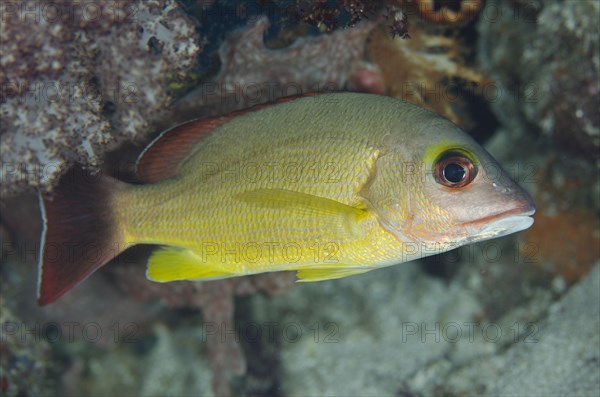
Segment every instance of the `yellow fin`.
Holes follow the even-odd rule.
[[[370,268],[310,268],[297,271],[298,282],[306,282],[321,281],[325,280],[341,278],[354,275],[365,273],[374,269]]]
[[[339,216],[353,218],[357,221],[361,219],[366,213],[366,209],[350,206],[331,199],[321,197],[305,193],[282,189],[258,189],[238,194],[237,198],[246,203],[252,203],[260,206],[269,208],[288,209],[309,214],[316,214],[328,216]]]
[[[173,247],[164,247],[154,252],[149,259],[146,276],[149,280],[159,282],[167,282],[179,280],[203,280],[220,279],[235,276],[236,274],[224,272],[223,269],[217,267],[213,264],[202,261],[201,257],[190,250]]]

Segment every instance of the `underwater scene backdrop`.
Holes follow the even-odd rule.
[[[600,2],[593,0],[398,0],[383,1],[263,0],[244,2],[225,0],[60,0],[0,2],[0,396],[165,396],[295,396],[600,395],[600,147],[599,72]],[[295,272],[284,271],[206,281],[152,282],[146,278],[146,263],[157,247],[149,245],[131,247],[53,303],[39,306],[37,292],[44,223],[39,198],[51,200],[73,168],[93,177],[102,173],[130,183],[140,183],[135,160],[161,132],[189,120],[215,117],[294,95],[335,92],[371,93],[407,101],[453,122],[493,155],[512,179],[530,194],[537,207],[533,225],[524,231],[351,277],[297,284]],[[224,171],[239,180],[272,170],[258,161]],[[487,204],[475,201],[458,202],[465,208]],[[289,164],[286,172],[297,172],[297,164]],[[312,168],[323,178],[328,169]]]

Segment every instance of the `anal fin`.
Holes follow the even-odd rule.
[[[374,269],[370,268],[345,268],[312,268],[302,269],[297,271],[298,282],[310,282],[319,281],[342,278],[345,277],[365,273]]]
[[[149,259],[146,275],[149,280],[157,282],[167,282],[181,280],[213,280],[237,276],[232,272],[225,272],[223,269],[205,261],[199,256],[191,250],[174,247],[164,247],[154,252]]]

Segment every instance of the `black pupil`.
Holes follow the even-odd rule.
[[[455,163],[449,163],[444,167],[443,171],[443,175],[445,179],[449,182],[454,183],[458,183],[462,181],[466,176],[466,172],[464,168],[460,165]]]

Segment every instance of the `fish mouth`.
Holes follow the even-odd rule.
[[[524,230],[530,227],[535,222],[532,216],[535,212],[535,206],[531,205],[528,209],[517,208],[497,214],[466,224],[468,232],[471,236],[467,239],[471,242],[481,241],[504,236]]]

